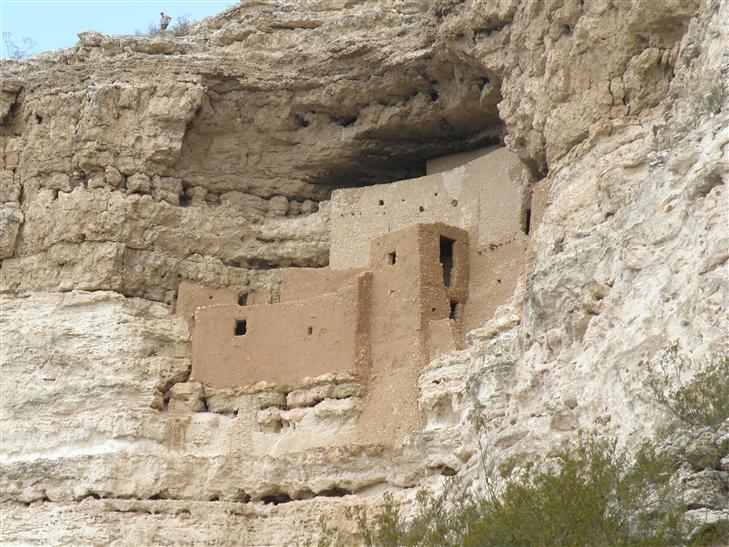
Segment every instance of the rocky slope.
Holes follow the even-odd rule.
[[[729,122],[729,1],[665,1],[661,10],[646,2],[391,0],[361,2],[247,1],[197,25],[187,37],[110,37],[83,32],[76,47],[18,63],[4,62],[1,95],[0,279],[2,294],[2,535],[8,542],[105,543],[284,544],[316,537],[319,516],[341,523],[345,506],[376,501],[388,489],[404,496],[455,473],[478,485],[486,471],[523,465],[591,429],[633,448],[667,420],[646,393],[647,366],[672,340],[696,360],[727,350]],[[328,264],[328,196],[333,188],[390,181],[422,174],[426,158],[501,141],[520,155],[532,171],[535,183],[549,189],[549,205],[530,248],[532,264],[508,306],[469,337],[469,349],[432,362],[419,381],[427,428],[400,443],[311,449],[301,437],[270,429],[273,391],[246,393],[236,407],[185,382],[189,374],[189,340],[185,322],[169,313],[181,278],[247,290],[276,288],[284,267]],[[309,401],[283,417],[311,436],[348,428],[350,396],[319,398],[313,385]],[[729,520],[729,459],[717,470],[697,470],[694,509]]]

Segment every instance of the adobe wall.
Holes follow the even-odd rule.
[[[365,252],[373,238],[420,223],[442,223],[464,229],[469,235],[469,300],[462,308],[459,318],[463,333],[479,327],[492,316],[496,308],[506,302],[513,292],[519,274],[523,268],[528,237],[524,230],[530,195],[527,172],[516,155],[504,148],[492,148],[430,160],[430,170],[436,171],[459,163],[473,156],[478,156],[465,164],[420,178],[364,188],[341,190],[333,193],[331,208],[331,239],[330,268],[363,267]]]
[[[178,288],[177,305],[176,303],[175,314],[190,318],[194,318],[195,310],[199,307],[220,304],[238,305],[240,297],[244,297],[247,305],[270,303],[270,295],[260,292],[239,292],[229,288],[204,285],[185,280],[179,284]]]
[[[395,233],[387,234],[372,241],[368,261],[372,276],[370,331],[372,366],[366,401],[358,425],[362,438],[373,440],[389,440],[400,437],[419,428],[424,418],[418,404],[418,377],[430,358],[428,340],[431,320],[445,320],[456,329],[455,323],[449,320],[451,298],[465,299],[467,295],[468,263],[467,232],[440,224],[430,226],[416,225]],[[439,234],[454,239],[454,265],[451,290],[443,286],[443,272],[439,260]],[[395,252],[394,264],[390,257]]]
[[[492,146],[470,151],[462,152],[452,154],[427,160],[426,165],[426,175],[430,175],[454,169],[501,148],[500,146]]]
[[[347,270],[332,270],[328,268],[289,268],[286,272],[280,287],[280,302],[310,298],[336,291],[345,285],[354,281],[359,274],[366,270],[362,268]]]
[[[361,274],[354,282],[333,293],[302,301],[300,300],[267,305],[240,306],[225,303],[196,309],[192,341],[192,379],[209,384],[215,388],[249,385],[264,381],[287,385],[300,383],[304,378],[339,372],[361,373],[369,369],[369,351],[361,346],[369,337],[367,332],[369,323],[363,304],[367,301],[369,274]],[[244,335],[235,335],[236,321],[246,320],[246,331]]]
[[[522,231],[523,212],[528,202],[528,173],[516,155],[504,148],[497,148],[457,168],[419,178],[368,187],[338,190],[332,194],[331,209],[330,269],[366,267],[370,241],[387,233],[397,231],[415,224],[440,222],[467,230],[472,244],[491,245],[510,240]]]

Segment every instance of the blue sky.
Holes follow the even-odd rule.
[[[216,14],[237,2],[233,0],[0,0],[0,32],[12,34],[12,42],[21,47],[25,37],[35,41],[34,53],[69,47],[77,42],[77,33],[87,30],[96,30],[105,34],[133,34],[137,30],[145,30],[150,23],[159,24],[159,11],[164,11],[176,21],[176,17],[187,14],[191,20],[197,21],[205,17]],[[8,57],[4,33],[0,38],[0,58]]]

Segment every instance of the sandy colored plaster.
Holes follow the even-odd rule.
[[[283,384],[296,384],[306,378],[330,372],[348,372],[357,370],[357,357],[363,354],[357,348],[357,333],[360,326],[358,308],[360,304],[359,285],[352,284],[334,293],[308,300],[242,307],[235,305],[222,305],[200,308],[196,311],[193,338],[192,375],[194,379],[218,388],[255,384],[261,380]]]
[[[348,270],[332,270],[328,268],[291,268],[286,271],[286,275],[281,285],[280,292],[280,298],[282,302],[310,298],[336,291],[348,283],[352,283],[355,278],[365,270],[363,268]]]
[[[466,164],[484,155],[489,154],[497,150],[502,147],[496,146],[491,146],[470,151],[457,153],[430,159],[426,163],[426,175],[431,175],[451,170]]]
[[[237,305],[239,296],[237,292],[231,289],[223,287],[215,287],[203,285],[187,281],[182,281],[178,289],[178,296],[176,310],[176,314],[188,317],[194,317],[197,307],[219,304],[224,304]]]
[[[414,179],[363,188],[334,191],[331,202],[331,234],[330,267],[335,270],[366,266],[366,259],[370,241],[379,236],[418,224],[440,222],[468,231],[472,241],[483,245],[496,244],[510,240],[523,229],[522,219],[527,203],[528,174],[516,155],[503,148],[497,148],[465,164],[450,170]]]

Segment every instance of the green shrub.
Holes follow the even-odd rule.
[[[659,360],[657,367],[651,368],[647,385],[656,401],[666,408],[675,418],[690,426],[715,428],[729,418],[729,354],[722,354],[713,358],[703,365],[698,364],[679,353],[678,343],[674,343],[664,353]],[[689,370],[699,370],[687,381],[683,380]]]
[[[349,511],[347,516],[354,521],[364,544],[368,546],[553,546],[572,545],[608,546],[729,545],[729,525],[725,522],[697,526],[687,521],[681,497],[670,487],[669,480],[687,454],[662,455],[649,445],[644,445],[632,460],[616,451],[614,443],[586,440],[573,450],[555,455],[559,463],[555,472],[538,471],[529,465],[518,478],[509,478],[497,497],[487,476],[488,495],[475,496],[452,480],[440,495],[433,496],[423,491],[418,493],[413,517],[404,520],[401,507],[387,494],[379,511],[370,516],[362,506]],[[729,418],[729,354],[722,354],[700,367],[680,354],[674,343],[660,359],[647,384],[656,401],[684,424],[715,429]],[[322,546],[334,545],[339,532],[322,524]],[[691,454],[713,464],[723,453]],[[691,370],[698,370],[688,381],[683,380]],[[514,466],[510,463],[502,468],[509,473]]]
[[[597,546],[634,545],[652,546],[681,544],[683,536],[682,506],[670,495],[667,483],[676,463],[657,456],[648,448],[642,449],[634,462],[629,464],[626,458],[617,454],[613,445],[588,441],[574,451],[559,455],[561,463],[556,473],[530,472],[523,478],[509,481],[499,497],[476,497],[451,484],[441,496],[434,497],[422,492],[418,494],[416,515],[407,522],[402,518],[400,508],[391,497],[387,497],[380,511],[370,519],[363,507],[351,512],[364,542],[368,546],[418,545],[429,546],[456,546],[593,545]]]

